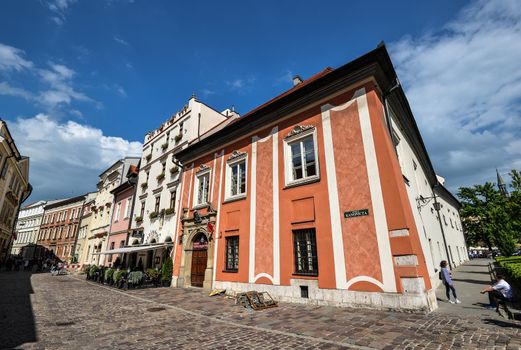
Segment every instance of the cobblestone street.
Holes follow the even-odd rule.
[[[491,311],[464,315],[463,308],[451,313],[445,309],[428,315],[284,304],[276,308],[253,312],[234,305],[234,301],[223,296],[209,297],[197,289],[185,289],[165,288],[122,291],[85,281],[82,276],[66,276],[52,277],[48,274],[32,274],[21,272],[0,273],[0,290],[2,297],[0,303],[0,348],[46,349],[272,349],[303,349],[372,348],[387,349],[424,348],[429,349],[472,348],[521,349],[521,327],[519,323],[500,319]]]

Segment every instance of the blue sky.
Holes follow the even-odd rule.
[[[36,189],[31,200],[75,195],[95,188],[97,175],[119,157],[138,153],[145,132],[154,128],[183,106],[193,92],[201,100],[220,110],[233,106],[242,114],[290,87],[290,78],[296,73],[305,78],[328,66],[337,67],[374,48],[383,39],[388,45],[437,171],[446,178],[451,189],[493,178],[495,166],[504,172],[513,167],[521,168],[520,118],[519,107],[521,78],[518,64],[521,60],[520,14],[514,1],[398,1],[323,1],[319,2],[291,1],[267,2],[217,1],[191,2],[128,0],[25,0],[7,0],[0,3],[0,116],[7,120],[22,153],[31,157],[31,181]],[[486,103],[495,92],[502,97]],[[498,37],[489,36],[496,29]]]

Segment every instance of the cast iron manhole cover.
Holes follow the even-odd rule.
[[[151,308],[148,308],[147,311],[152,312],[157,312],[162,311],[166,309],[165,307],[155,307]]]

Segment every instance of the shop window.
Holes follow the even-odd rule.
[[[315,229],[307,229],[303,230],[293,230],[294,248],[295,270],[296,275],[297,274],[318,276],[318,264],[316,244]]]
[[[226,237],[226,264],[225,271],[229,271],[234,272],[238,271],[239,257],[239,236],[232,236],[230,237]]]

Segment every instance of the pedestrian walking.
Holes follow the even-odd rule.
[[[448,264],[446,260],[442,260],[440,264],[441,269],[440,273],[440,277],[443,282],[444,285],[446,290],[446,294],[448,302],[452,304],[456,303],[458,304],[462,302],[457,298],[456,290],[453,283],[452,276],[450,272],[447,267]],[[455,301],[451,300],[450,294],[451,290]]]

